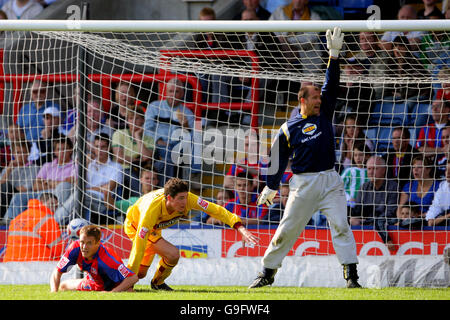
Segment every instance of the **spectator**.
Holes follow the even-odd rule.
[[[399,226],[402,228],[406,228],[411,230],[414,229],[421,229],[425,225],[425,221],[418,205],[410,202],[408,202],[402,206],[400,213],[399,220],[397,224]]]
[[[394,39],[398,36],[405,36],[408,40],[407,44],[408,42],[411,47],[411,51],[416,51],[421,40],[424,34],[424,31],[385,31],[381,39],[381,45],[387,52],[391,51],[393,47],[393,43]],[[397,20],[404,20],[417,19],[417,13],[415,9],[412,5],[406,4],[399,9],[397,16]]]
[[[358,123],[362,124],[366,126],[371,110],[372,101],[375,99],[375,92],[372,88],[371,84],[367,82],[359,82],[359,79],[364,79],[368,74],[368,69],[370,64],[368,59],[358,59],[354,57],[347,59],[347,63],[344,67],[344,72],[349,80],[344,84],[340,86],[340,90],[336,106],[336,110],[335,117],[337,122],[341,122],[347,113],[356,113],[358,118]]]
[[[61,115],[59,110],[55,107],[47,107],[43,113],[44,123],[44,127],[41,131],[40,135],[39,140],[33,142],[31,154],[30,159],[40,166],[47,162],[51,162],[54,158],[53,145],[55,140],[60,139],[61,135],[59,130],[61,121]]]
[[[35,1],[42,5],[43,8],[47,8],[46,7],[59,0],[37,0]]]
[[[153,161],[155,146],[155,141],[152,135],[144,131],[145,115],[144,109],[140,106],[137,106],[133,109],[129,108],[126,116],[127,128],[117,130],[114,134],[112,140],[112,145],[115,161],[121,164],[124,170],[124,176],[123,185],[118,192],[119,197],[123,199],[128,199],[132,190],[139,190],[139,170],[142,162]]]
[[[131,190],[129,199],[118,198],[115,203],[117,210],[123,214],[126,214],[128,208],[132,205],[143,195],[162,187],[160,182],[161,180],[157,171],[149,164],[146,164],[141,166],[140,173],[140,182],[138,190]]]
[[[396,247],[387,232],[387,226],[397,223],[396,218],[396,212],[398,201],[398,186],[396,182],[385,178],[386,174],[386,164],[383,158],[376,156],[371,156],[366,163],[369,181],[364,183],[357,197],[355,204],[355,208],[351,211],[350,224],[354,226],[359,225],[366,226],[372,224],[384,243],[387,244],[389,250],[395,250]]]
[[[394,179],[400,189],[397,191],[401,191],[406,183],[411,180],[412,158],[420,152],[418,150],[410,145],[410,133],[408,129],[403,127],[397,127],[392,130],[391,138],[392,146],[382,157],[387,165],[387,179],[391,180]]]
[[[364,31],[359,33],[358,39],[359,49],[361,49],[354,54],[354,59],[366,62],[364,66],[367,72],[370,77],[378,77],[393,76],[394,73],[389,66],[394,65],[394,61],[390,54],[386,51],[383,48],[380,44],[380,40],[377,33],[370,31]],[[382,98],[383,94],[383,83],[372,83],[371,86],[373,88],[375,96],[378,99]],[[360,96],[364,97],[366,93]]]
[[[401,216],[403,206],[408,202],[412,204],[417,205],[421,215],[427,212],[432,202],[435,192],[439,189],[440,181],[434,179],[432,175],[433,165],[431,161],[427,158],[425,158],[421,155],[418,155],[413,158],[412,165],[413,180],[406,183],[400,195],[399,205],[397,209],[397,217],[400,218]]]
[[[338,145],[337,160],[340,167],[338,172],[341,172],[347,168],[351,166],[353,158],[353,147],[356,142],[362,142],[366,146],[366,150],[371,152],[374,151],[374,146],[371,140],[366,138],[364,134],[363,130],[361,130],[362,126],[357,122],[357,115],[353,114],[346,115],[344,126],[344,132],[342,136],[338,141]]]
[[[183,84],[180,80],[173,78],[166,83],[166,94],[165,99],[152,102],[147,108],[145,115],[144,134],[149,136],[154,137],[156,158],[162,160],[165,164],[164,172],[158,172],[169,178],[175,176],[175,167],[172,159],[178,157],[174,154],[172,157],[173,148],[178,142],[177,138],[183,137],[184,141],[192,142],[192,136],[191,132],[194,128],[194,123],[195,117],[191,110],[183,105],[183,99],[185,90]],[[180,129],[182,130],[180,136],[176,133],[180,133]]]
[[[6,167],[12,158],[12,151],[11,149],[14,144],[19,143],[26,141],[25,132],[21,127],[14,123],[8,125],[8,130],[7,130],[5,143],[1,149],[0,148],[1,166],[2,168]]]
[[[12,220],[8,229],[8,237],[3,262],[18,261],[44,261],[57,260],[63,252],[65,243],[62,239],[61,234],[60,227],[54,218],[53,214],[58,205],[58,200],[55,195],[48,193],[43,193],[39,196],[39,200],[34,199],[29,200],[27,209]]]
[[[29,154],[29,143],[24,140],[23,141],[17,142],[12,145],[12,159],[7,166],[2,172],[0,176],[0,218],[3,218],[9,206],[11,200],[14,194],[21,192],[27,192],[31,191],[33,182],[40,168],[40,167],[33,164],[28,160]]]
[[[204,74],[198,74],[199,79],[202,89],[202,100],[206,102],[221,103],[230,102],[229,91],[228,87],[232,80],[232,77],[226,75]],[[232,43],[237,41],[234,34],[215,32],[209,32],[205,33],[198,33],[194,34],[191,41],[188,41],[188,47],[192,49],[200,49],[205,50],[209,49],[214,50],[223,50],[232,49],[233,47]],[[202,117],[209,120],[208,121],[207,125],[217,126],[217,122],[226,124],[238,121],[240,114],[237,112],[232,112],[222,109],[215,110],[207,108],[209,109],[203,111]],[[204,7],[199,14],[199,20],[216,20],[216,13],[211,7]]]
[[[413,55],[411,47],[408,43],[408,39],[404,36],[398,36],[393,41],[393,50],[395,63],[393,67],[395,72],[395,77],[401,78],[405,77],[420,78],[429,77],[430,73],[426,70],[417,58]],[[392,95],[397,100],[402,100],[419,97],[424,99],[424,100],[432,98],[432,92],[429,84],[409,82],[405,84],[406,83],[395,83],[391,92],[389,90],[385,90],[385,96]]]
[[[107,210],[115,210],[114,198],[113,193],[117,186],[122,183],[123,178],[122,167],[119,163],[115,162],[110,159],[110,140],[107,134],[102,133],[95,136],[92,150],[93,158],[88,166],[86,176],[86,191],[83,195],[83,206],[85,209],[82,214],[85,219],[95,224],[107,224],[107,218]],[[55,211],[55,218],[61,225],[65,225],[70,221],[72,213],[78,200],[78,192],[72,189],[71,196]]]
[[[258,224],[261,220],[265,219],[269,209],[264,205],[257,205],[257,199],[258,195],[255,191],[255,183],[251,174],[247,172],[242,172],[237,175],[235,181],[235,198],[227,203],[224,207],[229,211],[234,213],[240,217],[244,225],[253,225]]]
[[[42,192],[51,192],[56,195],[60,203],[64,203],[70,195],[77,174],[76,165],[72,158],[73,154],[73,145],[69,138],[63,138],[54,142],[55,159],[51,162],[45,163],[40,169],[34,181],[33,180],[32,192],[15,194],[11,200],[10,205],[6,213],[5,217],[7,220],[11,220],[24,211],[29,200],[38,198]]]
[[[449,52],[450,48],[450,37],[448,33],[444,31],[428,31],[423,37],[420,46],[419,58],[421,62],[428,71],[433,75],[439,74],[440,70],[447,67],[450,63],[450,56]]]
[[[231,45],[227,39],[226,33],[218,33],[208,32],[206,33],[198,33],[194,34],[192,40],[188,41],[188,46],[192,49],[224,49],[231,48]],[[205,7],[199,12],[198,20],[208,21],[211,20],[216,20],[216,15],[215,10],[209,7]]]
[[[450,127],[445,127],[442,131],[441,139],[443,147],[442,148],[444,152],[438,154],[434,157],[435,179],[440,180],[445,180],[446,167],[447,165],[448,159],[448,155],[450,151]]]
[[[68,89],[68,92],[71,92],[71,95],[66,96],[67,102],[66,101],[67,109],[65,112],[64,119],[61,125],[60,132],[66,136],[67,136],[76,123],[76,119],[78,110],[78,106],[81,106],[80,88],[78,84],[76,84],[72,87],[72,91]],[[92,97],[89,96],[88,100]]]
[[[261,222],[263,223],[267,223],[271,224],[275,223],[279,223],[282,218],[287,202],[290,190],[289,188],[289,184],[283,183],[282,183],[280,187],[280,192],[279,190],[280,198],[279,202],[275,203],[271,206],[269,207],[269,211],[268,215],[265,220]]]
[[[450,161],[447,164],[446,176],[446,180],[441,183],[438,189],[435,194],[431,205],[425,215],[425,219],[429,226],[449,226],[450,213],[449,208],[450,210]]]
[[[105,124],[103,124],[104,120],[103,108],[101,102],[97,99],[91,96],[88,100],[86,108],[86,133],[85,140],[87,143],[87,148],[86,152],[89,156],[90,152],[90,149],[96,135],[100,133],[106,133],[111,139],[114,133],[114,129]],[[77,138],[78,132],[78,125],[74,125],[69,132],[68,136],[74,144]]]
[[[260,177],[260,172],[262,165],[261,158],[258,157],[258,142],[259,138],[254,131],[249,131],[251,132],[244,137],[244,148],[243,153],[240,149],[239,135],[237,138],[238,140],[237,144],[238,150],[236,154],[236,159],[235,163],[231,165],[225,175],[223,184],[224,188],[230,189],[234,189],[235,185],[235,178],[239,173],[244,172],[249,172],[257,181],[258,186],[260,182],[259,180],[263,181],[262,177]]]
[[[438,75],[438,79],[442,80],[441,81],[441,88],[437,89],[436,96],[435,100],[439,100],[450,101],[450,68],[448,67],[444,67],[439,71]]]
[[[39,80],[35,80],[32,84],[31,89],[31,102],[23,106],[19,111],[17,118],[17,124],[25,130],[26,139],[31,142],[37,141],[44,126],[43,111],[48,107],[53,107],[60,109],[59,105],[50,101],[47,101],[47,84]]]
[[[284,70],[289,67],[288,62],[284,57],[283,47],[275,34],[270,32],[247,32],[237,34],[237,39],[233,43],[233,48],[237,50],[249,50],[254,52],[257,56],[259,60],[259,67],[261,72],[275,72]],[[230,97],[223,102],[230,102],[232,97],[236,97],[245,102],[251,102],[252,96],[252,83],[253,79],[248,77],[233,77],[230,86],[225,85],[221,86],[221,92],[224,97]],[[270,88],[278,88],[278,90],[282,90],[287,87],[286,81],[280,81],[273,79],[259,79],[256,98],[259,102],[263,100],[266,102],[276,100],[275,90]],[[255,10],[247,9],[242,12],[241,17],[241,21],[250,21],[259,20]],[[250,124],[250,114],[241,117],[240,122],[243,124]]]
[[[4,19],[7,20],[8,18],[6,13],[2,10],[0,10],[0,19]],[[3,34],[3,30],[1,33]]]
[[[128,111],[129,106],[133,106],[137,105],[136,93],[135,89],[133,85],[125,82],[119,82],[115,90],[115,100],[113,106],[109,112],[109,116],[106,121],[106,125],[114,129],[124,129],[126,126],[127,109]]]
[[[424,8],[418,11],[417,14],[417,18],[420,19],[429,19],[432,17],[438,17],[438,18],[443,20],[444,16],[437,6],[437,1],[435,0],[422,0],[423,4],[424,4]]]
[[[353,156],[352,165],[347,168],[342,172],[341,176],[343,180],[344,184],[344,190],[346,195],[348,207],[353,207],[356,200],[357,196],[360,191],[361,187],[364,183],[368,181],[367,170],[365,166],[368,159],[371,155],[371,152],[364,143],[363,141],[356,141],[353,146]]]
[[[9,20],[10,19],[15,19],[13,20],[20,19],[24,20],[27,19],[33,19],[43,11],[42,5],[38,3],[33,0],[10,0],[4,4],[1,10],[5,12]]]
[[[225,207],[228,202],[234,199],[234,193],[232,190],[228,189],[219,189],[219,190],[216,195],[215,199],[215,203],[220,206]],[[195,221],[200,221],[204,223],[212,224],[217,225],[223,225],[223,222],[218,219],[214,218],[210,216],[204,212],[202,212],[197,216],[196,217]]]
[[[279,7],[288,5],[291,1],[292,0],[262,0],[262,4],[268,11],[272,13]]]
[[[234,20],[241,20],[242,13],[246,10],[250,10],[254,11],[259,21],[260,20],[268,20],[270,17],[271,13],[263,7],[260,4],[260,0],[242,0],[243,6],[246,8],[233,17]]]
[[[295,33],[281,32],[274,33],[277,35],[281,43],[287,47],[286,52],[291,52],[296,56],[294,62],[301,68],[304,73],[311,72],[319,72],[323,70],[324,63],[321,58],[319,33],[313,32],[299,32]],[[322,20],[319,14],[308,6],[308,0],[292,0],[292,2],[286,6],[278,7],[272,14],[268,20]]]
[[[450,101],[434,100],[431,109],[431,116],[433,121],[424,127],[421,128],[418,134],[416,143],[416,147],[420,152],[424,153],[428,156],[434,156],[439,153],[442,153],[446,151],[445,147],[443,147],[442,138],[442,132],[444,128],[450,124],[449,120],[450,110]]]

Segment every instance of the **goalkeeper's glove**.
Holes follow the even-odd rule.
[[[273,204],[273,200],[275,197],[277,193],[277,190],[272,190],[266,186],[265,186],[258,198],[257,203],[259,205],[265,204],[268,207],[272,205]]]
[[[342,49],[343,43],[344,35],[339,27],[334,27],[333,34],[329,28],[326,32],[327,47],[329,50],[330,56],[338,58],[340,50]]]

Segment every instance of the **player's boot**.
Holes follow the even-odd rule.
[[[361,288],[361,285],[359,284],[357,280],[359,279],[357,272],[356,264],[349,264],[347,265],[343,265],[343,270],[344,278],[347,282],[346,286],[348,287],[346,288]]]
[[[277,271],[277,269],[271,269],[265,268],[262,270],[264,271],[259,273],[257,277],[252,284],[248,287],[249,289],[262,287],[264,286],[271,285],[274,281],[274,277]]]
[[[156,283],[151,282],[151,288],[154,290],[172,291],[173,291],[173,289],[165,283],[163,283],[159,285],[155,284]]]

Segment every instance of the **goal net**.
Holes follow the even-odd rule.
[[[273,207],[257,206],[256,201],[270,169],[268,155],[272,141],[285,121],[299,114],[297,92],[304,85],[322,86],[328,61],[325,32],[337,23],[323,21],[319,24],[233,23],[208,22],[187,24],[165,21],[128,24],[88,21],[46,21],[50,26],[7,23],[1,39],[0,98],[2,145],[0,258],[3,268],[13,261],[57,261],[70,240],[65,227],[73,218],[82,218],[102,227],[104,244],[117,252],[124,260],[128,259],[131,243],[123,229],[127,210],[143,194],[162,187],[169,178],[178,177],[189,182],[191,192],[204,199],[218,204],[239,215],[248,229],[260,239],[258,245],[250,248],[242,246],[241,238],[235,230],[199,210],[192,211],[163,230],[163,237],[179,248],[183,259],[171,278],[178,284],[210,283],[248,285],[260,267],[260,261],[282,217],[293,173],[288,164]],[[345,44],[340,56],[341,82],[333,119],[336,141],[336,169],[343,178],[348,204],[348,216],[356,242],[362,284],[368,286],[447,286],[449,270],[443,255],[449,241],[448,218],[444,215],[450,204],[432,203],[438,193],[445,199],[446,168],[450,131],[448,127],[450,85],[448,20],[416,23],[397,21],[371,30],[364,21],[338,21],[345,34]],[[289,252],[277,279],[279,285],[319,286],[343,286],[341,267],[337,261],[326,216],[319,210],[313,213],[310,221]],[[212,262],[211,274],[188,273]],[[51,210],[55,224],[42,220]]]

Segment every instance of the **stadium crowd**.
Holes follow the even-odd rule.
[[[336,168],[344,181],[348,205],[348,220],[352,226],[373,226],[387,244],[393,245],[387,233],[389,226],[410,229],[450,225],[450,166],[448,162],[450,143],[450,39],[448,33],[422,32],[362,32],[346,35],[354,37],[342,55],[342,73],[349,78],[387,75],[392,79],[406,77],[443,79],[439,85],[397,81],[387,83],[341,82],[341,90],[335,112]],[[182,168],[172,161],[177,141],[170,140],[176,130],[184,129],[185,141],[192,141],[195,115],[185,104],[188,89],[185,83],[175,79],[166,84],[165,96],[150,102],[140,101],[137,86],[124,81],[117,83],[112,109],[105,111],[101,101],[93,94],[86,100],[85,151],[84,175],[75,164],[75,147],[79,142],[77,113],[75,109],[62,110],[61,105],[48,97],[48,82],[34,81],[29,88],[30,102],[20,107],[16,122],[10,124],[0,154],[2,170],[0,178],[1,189],[0,210],[2,223],[10,225],[25,211],[44,204],[39,203],[40,195],[51,193],[58,199],[58,206],[53,210],[56,223],[66,225],[75,212],[81,178],[85,187],[81,216],[93,223],[104,224],[112,220],[123,221],[126,211],[140,196],[163,185],[172,176],[191,180],[193,190],[201,191],[202,167],[195,164]],[[195,34],[187,43],[187,47],[199,49],[238,49],[254,50],[260,60],[261,70],[272,71],[290,69],[308,73],[321,73],[326,66],[326,52],[321,45],[321,33],[246,33],[235,35],[232,41],[220,33]],[[264,187],[266,164],[263,154],[258,161],[250,161],[249,150],[251,144],[246,137],[244,156],[228,168],[222,186],[217,186],[215,201],[242,218],[244,223],[250,225],[276,225],[281,219],[286,202],[291,171],[287,169],[283,177],[280,193],[271,207],[256,204],[257,195]],[[306,1],[269,1],[243,0],[243,12],[236,12],[236,20],[309,20],[334,18],[338,12],[332,8],[315,7]],[[250,100],[250,79],[229,76],[199,75],[203,89],[202,96],[203,102],[230,102],[237,86],[241,92],[237,95],[244,103]],[[205,113],[205,127],[221,124],[249,126],[249,113],[224,110]],[[398,12],[397,19],[450,19],[450,7],[444,14],[428,1],[424,1],[424,10],[417,12],[413,5],[403,5]],[[288,88],[294,97],[302,84],[286,81],[268,80],[259,82],[260,101],[270,97],[264,93],[267,88]],[[2,8],[11,20],[10,9],[19,18],[17,4],[29,3],[38,6],[34,1],[8,1]],[[318,211],[309,222],[310,226],[327,227],[326,218]],[[201,212],[193,219],[208,224],[222,224]],[[214,10],[205,7],[200,13],[199,19],[216,19]],[[290,117],[300,116],[295,108]]]

